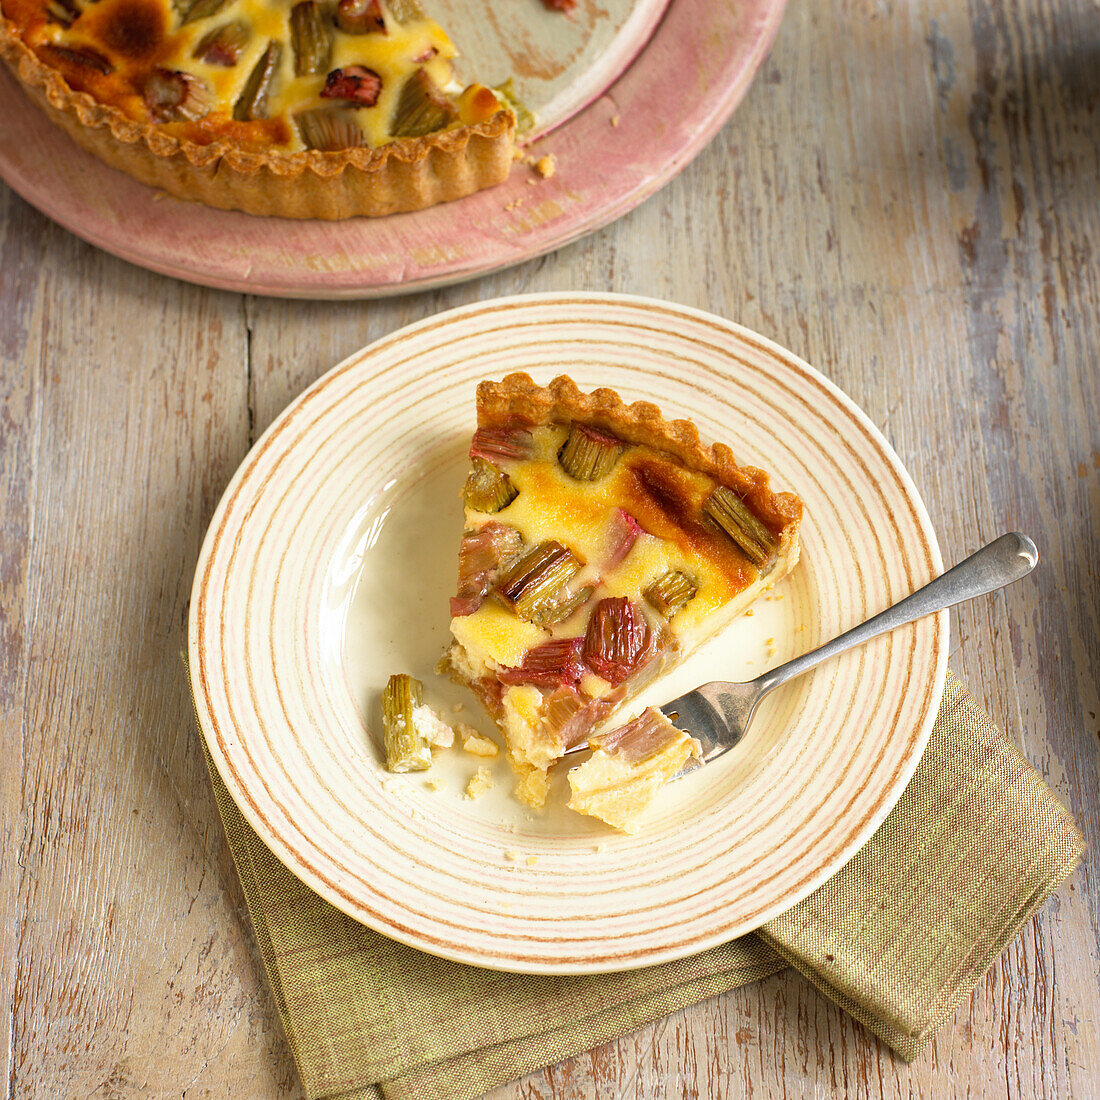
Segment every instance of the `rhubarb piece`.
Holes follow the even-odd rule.
[[[333,70],[327,75],[325,84],[319,94],[323,98],[344,100],[358,107],[371,107],[376,104],[382,88],[382,79],[375,71],[359,65],[351,65]]]
[[[559,460],[563,469],[571,476],[580,481],[594,482],[603,479],[616,464],[622,449],[620,441],[604,432],[583,424],[573,424],[559,455]]]
[[[95,71],[103,75],[110,75],[114,70],[114,66],[104,55],[89,47],[69,47],[50,44],[43,47],[43,51],[58,59],[78,67]]]
[[[387,770],[398,773],[427,770],[432,761],[429,743],[416,721],[415,710],[422,706],[422,683],[413,677],[403,674],[396,674],[390,677],[382,696],[383,722]]]
[[[606,573],[619,566],[629,553],[638,537],[642,532],[637,520],[622,508],[616,508],[612,516],[608,533],[608,550],[607,555],[601,564],[601,572]]]
[[[573,688],[564,686],[545,697],[542,707],[542,719],[545,732],[558,738],[566,749],[582,743],[598,720],[597,712],[591,711],[592,701]]]
[[[662,752],[673,741],[680,741],[684,731],[678,729],[659,709],[647,708],[642,714],[617,728],[594,736],[590,740],[591,747],[616,756],[632,765],[643,762]],[[688,738],[695,757],[701,759],[701,745],[695,738]]]
[[[282,46],[272,39],[253,68],[233,108],[233,118],[238,121],[245,121],[266,118],[268,113],[268,98],[274,84],[281,57]]]
[[[314,0],[303,0],[291,8],[289,24],[295,60],[295,75],[300,76],[311,75],[325,70],[331,60],[333,45],[331,25],[325,17],[319,4]]]
[[[578,0],[542,0],[548,10],[569,13],[575,9]]]
[[[479,457],[489,461],[528,459],[533,456],[533,443],[530,429],[516,427],[502,427],[504,428],[481,429],[475,431],[470,451],[471,457]]]
[[[550,627],[566,621],[591,598],[595,590],[594,586],[588,585],[572,593],[568,587],[563,589],[555,596],[546,599],[533,608],[528,620],[542,627]]]
[[[340,0],[336,10],[335,21],[340,30],[351,35],[358,35],[374,33],[388,33],[379,0]]]
[[[411,23],[422,19],[426,16],[419,0],[387,0],[387,7],[391,16],[397,23],[402,24]]]
[[[222,9],[229,0],[196,0],[187,9],[182,19],[183,24],[189,23],[212,16]]]
[[[614,698],[592,698],[577,689],[566,686],[558,689],[544,698],[542,708],[542,728],[545,736],[554,736],[566,751],[586,743],[593,729],[600,725],[612,712],[617,704]]]
[[[475,530],[464,533],[459,554],[458,595],[451,600],[452,617],[472,614],[496,582],[504,568],[518,557],[523,548],[523,541],[518,531],[509,526],[492,521]]]
[[[348,111],[338,108],[315,108],[298,112],[294,118],[303,142],[310,149],[320,151],[332,151],[358,147],[367,143],[364,134]]]
[[[623,683],[642,664],[652,655],[652,632],[642,612],[626,596],[601,599],[593,611],[586,631],[583,655],[588,667],[607,682],[616,685]]]
[[[443,94],[424,69],[418,69],[404,83],[390,127],[391,133],[399,137],[420,137],[442,129],[455,120],[457,113],[455,106]]]
[[[553,640],[528,651],[521,666],[514,668],[505,667],[498,670],[498,679],[505,684],[531,684],[542,688],[575,687],[587,671],[585,664],[580,660],[584,643],[581,638],[563,638]]]
[[[212,90],[204,81],[188,73],[155,68],[146,81],[143,90],[144,102],[152,114],[161,121],[176,120],[192,120],[200,118],[209,113],[213,100]]]
[[[595,817],[624,832],[631,833],[638,831],[640,817],[664,785],[681,771],[691,758],[701,759],[701,747],[698,741],[674,726],[660,711],[650,708],[629,723],[591,741],[595,751],[585,763],[570,770],[567,777],[572,791],[569,807],[578,812]]]
[[[235,66],[239,61],[251,37],[251,30],[247,24],[239,20],[234,20],[212,29],[199,41],[192,52],[192,56],[209,64],[227,68]]]
[[[580,571],[581,563],[571,551],[556,541],[551,540],[539,544],[511,567],[496,585],[496,595],[522,619],[530,621],[554,601],[562,589]]]
[[[771,532],[752,512],[734,491],[723,485],[718,485],[703,504],[703,511],[720,526],[741,549],[753,564],[760,567],[773,560],[777,546],[777,539]]]
[[[532,129],[536,121],[534,116],[518,97],[515,92],[513,78],[509,77],[503,84],[494,86],[493,91],[505,102],[515,115],[517,133],[525,133]]]
[[[660,614],[667,619],[671,618],[694,598],[698,588],[687,575],[678,570],[670,570],[647,587],[643,594],[646,601]]]
[[[471,469],[464,486],[463,495],[467,508],[486,513],[497,513],[514,500],[518,493],[510,478],[502,470],[478,456],[473,456]]]
[[[82,14],[82,8],[73,0],[47,0],[46,11],[49,21],[59,24],[67,29]]]

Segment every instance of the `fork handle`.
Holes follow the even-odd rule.
[[[762,675],[758,680],[762,693],[769,691],[826,660],[882,634],[969,599],[992,592],[1027,575],[1038,563],[1038,551],[1033,541],[1021,533],[1013,532],[999,537],[929,583],[880,613],[821,646]]]

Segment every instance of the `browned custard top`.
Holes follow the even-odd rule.
[[[408,0],[306,0],[296,4],[265,0],[0,0],[0,10],[19,30],[25,43],[72,87],[134,120],[156,123],[168,134],[201,144],[226,139],[244,149],[331,150],[363,145],[375,148],[401,136],[415,136],[488,119],[502,106],[495,94],[478,84],[463,90],[454,82],[451,61],[456,52],[444,30]]]

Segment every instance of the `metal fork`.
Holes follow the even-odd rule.
[[[950,606],[994,591],[1029,574],[1038,562],[1038,552],[1031,539],[1016,532],[1001,536],[915,592],[880,613],[821,646],[747,682],[712,681],[679,697],[659,708],[675,723],[701,741],[704,762],[712,761],[734,747],[743,738],[760,701],[774,689],[831,658],[884,633]]]

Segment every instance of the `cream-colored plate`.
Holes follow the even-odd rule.
[[[524,369],[541,382],[567,372],[584,388],[609,385],[628,399],[650,398],[669,416],[693,418],[704,436],[729,442],[740,460],[772,470],[774,486],[799,492],[805,502],[802,561],[793,575],[653,694],[668,698],[703,680],[747,678],[834,635],[925,583],[942,569],[935,537],[912,480],[880,433],[843,393],[791,353],[725,320],[668,303],[613,295],[550,294],[480,303],[405,328],[349,358],[294,401],[251,451],[217,509],[199,560],[190,610],[189,658],[200,724],[222,778],[260,836],[295,873],[333,904],[386,935],[448,958],[504,970],[569,973],[639,967],[682,956],[744,933],[806,896],[860,848],[900,795],[927,741],[945,678],[948,628],[946,612],[876,640],[772,694],[740,749],[665,789],[637,837],[619,835],[556,804],[539,817],[510,802],[508,766],[496,760],[494,790],[472,802],[462,792],[479,761],[459,751],[440,754],[430,773],[392,777],[381,768],[378,693],[394,671],[423,677],[429,698],[488,732],[492,727],[469,697],[431,672],[448,638],[448,598],[454,591],[463,481],[477,381]]]

